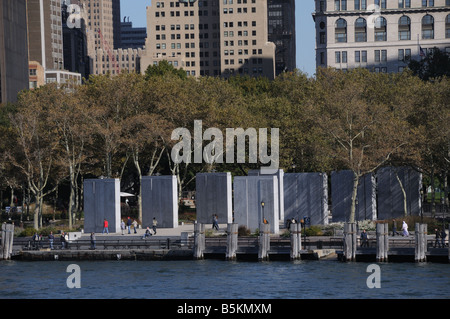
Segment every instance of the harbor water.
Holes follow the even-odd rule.
[[[437,263],[388,263],[340,262],[332,260],[306,261],[233,262],[217,260],[185,261],[82,261],[76,262],[62,261],[40,262],[0,261],[0,299],[144,299],[375,299],[379,298],[386,299],[450,299],[450,265]],[[372,271],[374,264],[377,271]],[[75,282],[79,286],[73,287]]]

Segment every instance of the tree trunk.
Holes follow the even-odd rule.
[[[399,177],[397,171],[395,171],[395,175],[401,189],[403,197],[404,215],[404,217],[406,217],[408,216],[407,205],[407,198],[405,189],[402,182]]]
[[[355,222],[356,210],[356,205],[357,193],[359,182],[359,175],[355,172],[354,171],[353,186],[353,187],[351,199],[351,208],[350,215],[348,219],[349,224],[350,223],[354,223]]]

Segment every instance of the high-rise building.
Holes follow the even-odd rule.
[[[26,8],[26,0],[2,0],[0,3],[0,103],[15,102],[19,91],[27,89],[29,84],[28,69],[28,54]]]
[[[63,39],[64,63],[64,69],[73,72],[80,73],[83,78],[88,78],[90,73],[90,60],[87,54],[87,42],[85,21],[80,18],[77,24],[70,20],[72,13],[69,9],[73,9],[67,5],[65,1],[62,6],[62,17]]]
[[[360,67],[367,68],[376,72],[400,72],[406,67],[411,59],[419,59],[429,50],[436,48],[450,52],[450,0],[400,0],[396,1],[378,0],[315,0],[315,12],[313,16],[316,26],[316,67],[331,67],[344,70]]]
[[[137,48],[144,49],[145,43],[147,36],[147,32],[145,27],[134,27],[131,21],[125,17],[121,25],[121,48],[128,48],[139,49]]]
[[[120,47],[120,25],[121,21],[120,8],[120,0],[71,0],[71,4],[77,4],[83,9],[83,17],[85,21],[89,45],[89,55],[93,54],[98,49],[108,49],[112,50]]]
[[[225,0],[185,1],[152,1],[152,5],[147,7],[147,37],[145,54],[141,60],[141,72],[145,71],[149,65],[157,64],[162,60],[166,60],[174,66],[186,70],[187,74],[195,76],[204,75],[228,77],[234,75],[264,76],[270,78],[275,78],[275,44],[269,41],[268,26],[268,6],[267,1],[255,0]]]
[[[268,4],[268,23],[269,41],[274,43],[276,46],[276,75],[286,71],[293,71],[296,67],[296,30],[295,7],[295,0],[267,0]]]
[[[81,77],[80,73],[72,72],[64,69],[64,61],[62,5],[62,0],[27,0],[27,19],[28,41],[28,63],[30,78],[29,88],[32,89],[38,87],[44,83],[51,83],[56,82],[58,85],[68,83],[73,80],[73,83],[81,83]]]
[[[27,0],[28,28],[29,60],[39,62],[45,70],[49,69],[54,70],[62,70],[64,66],[63,49],[62,19],[61,16],[61,0]]]

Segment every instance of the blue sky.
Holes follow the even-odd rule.
[[[297,64],[297,68],[311,76],[313,76],[315,72],[315,26],[312,17],[312,13],[314,10],[314,0],[296,0],[296,21],[297,55],[296,60]],[[133,26],[140,27],[146,27],[146,6],[150,5],[151,0],[121,0],[121,10],[122,20],[124,16],[130,17],[130,21],[133,21]]]

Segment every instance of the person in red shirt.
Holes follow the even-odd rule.
[[[103,224],[103,229],[102,234],[105,233],[105,230],[107,234],[109,234],[108,223],[108,222],[105,218]]]

